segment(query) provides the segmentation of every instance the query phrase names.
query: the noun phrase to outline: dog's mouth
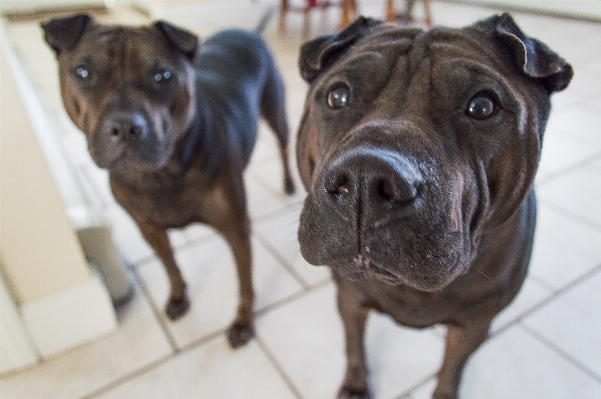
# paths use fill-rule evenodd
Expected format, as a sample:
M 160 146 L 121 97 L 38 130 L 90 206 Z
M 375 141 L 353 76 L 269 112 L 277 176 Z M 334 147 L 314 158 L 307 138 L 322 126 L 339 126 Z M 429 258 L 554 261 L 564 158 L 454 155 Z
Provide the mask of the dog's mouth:
M 373 278 L 392 284 L 396 284 L 402 282 L 402 278 L 380 266 L 379 266 L 361 254 L 359 254 L 353 258 L 350 265 L 346 265 L 346 267 L 335 267 L 338 272 L 353 280 L 357 280 L 363 278 Z
M 466 259 L 457 259 L 452 266 L 447 269 L 440 269 L 439 273 L 434 272 L 430 273 L 405 273 L 393 271 L 360 254 L 358 254 L 349 261 L 331 262 L 328 264 L 335 272 L 343 277 L 352 281 L 358 281 L 364 279 L 375 279 L 391 285 L 405 285 L 419 290 L 428 292 L 440 290 L 449 284 L 456 276 L 457 271 L 462 270 Z M 414 269 L 419 268 L 415 265 Z
M 160 152 L 157 148 L 138 148 L 133 145 L 128 145 L 125 143 L 113 143 L 110 145 L 95 143 L 95 145 L 89 147 L 89 151 L 98 167 L 108 170 L 127 169 L 152 171 L 161 169 L 168 163 L 172 150 L 163 142 Z

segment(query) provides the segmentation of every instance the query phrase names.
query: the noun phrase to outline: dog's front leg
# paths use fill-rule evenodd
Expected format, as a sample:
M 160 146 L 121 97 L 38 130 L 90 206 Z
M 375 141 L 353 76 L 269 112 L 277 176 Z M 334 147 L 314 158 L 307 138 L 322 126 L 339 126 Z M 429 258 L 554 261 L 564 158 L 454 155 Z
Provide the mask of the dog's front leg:
M 345 378 L 342 386 L 339 392 L 338 399 L 367 399 L 370 397 L 367 385 L 367 375 L 368 373 L 365 361 L 364 343 L 363 342 L 366 322 L 369 310 L 359 302 L 360 295 L 354 290 L 350 284 L 343 282 L 339 277 L 337 280 L 337 300 L 339 313 L 342 319 L 345 335 L 345 347 L 347 362 L 347 368 Z
M 186 292 L 186 285 L 174 258 L 173 250 L 169 241 L 166 229 L 147 222 L 138 222 L 138 225 L 143 235 L 147 241 L 152 247 L 161 260 L 168 275 L 170 283 L 170 296 L 165 308 L 165 311 L 170 320 L 175 320 L 181 317 L 188 311 L 190 304 Z
M 438 375 L 438 383 L 433 395 L 433 399 L 456 399 L 459 384 L 464 366 L 469 357 L 482 343 L 487 338 L 490 322 L 478 324 L 471 324 L 463 326 L 447 325 L 446 342 L 444 360 Z
M 238 275 L 239 301 L 236 319 L 235 319 L 228 332 L 228 339 L 231 347 L 236 348 L 246 344 L 254 335 L 254 329 L 252 319 L 253 315 L 254 295 L 252 280 L 252 254 L 250 236 L 250 222 L 246 213 L 237 220 L 223 215 L 221 222 L 214 225 L 219 232 L 227 241 L 233 253 Z M 235 213 L 229 213 L 226 215 L 232 215 Z

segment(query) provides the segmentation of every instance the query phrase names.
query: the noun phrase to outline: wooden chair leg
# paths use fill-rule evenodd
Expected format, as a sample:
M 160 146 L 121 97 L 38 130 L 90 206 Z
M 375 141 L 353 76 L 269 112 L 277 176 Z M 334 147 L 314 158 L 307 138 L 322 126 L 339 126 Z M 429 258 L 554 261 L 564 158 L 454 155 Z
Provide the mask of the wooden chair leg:
M 423 0 L 425 17 L 425 24 L 429 27 L 433 26 L 432 25 L 432 19 L 430 5 L 430 0 Z
M 386 21 L 389 22 L 396 22 L 397 18 L 397 15 L 394 4 L 394 0 L 387 0 L 386 7 Z
M 278 28 L 280 33 L 285 33 L 286 31 L 286 16 L 289 10 L 289 5 L 288 0 L 280 0 L 280 9 L 279 24 L 279 28 Z

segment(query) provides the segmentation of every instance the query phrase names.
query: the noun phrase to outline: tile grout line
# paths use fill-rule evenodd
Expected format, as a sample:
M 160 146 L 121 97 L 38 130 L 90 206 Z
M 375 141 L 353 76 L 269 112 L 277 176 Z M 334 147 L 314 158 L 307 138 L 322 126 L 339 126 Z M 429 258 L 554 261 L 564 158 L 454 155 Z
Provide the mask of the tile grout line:
M 332 283 L 332 280 L 329 278 L 309 286 L 306 288 L 298 291 L 282 299 L 264 307 L 256 312 L 255 313 L 255 317 L 261 316 L 275 309 L 285 305 L 294 301 L 312 292 L 320 289 Z
M 567 174 L 575 171 L 579 169 L 584 168 L 593 163 L 601 158 L 601 151 L 597 151 L 597 152 L 582 159 L 559 170 L 553 172 L 547 173 L 545 177 L 542 178 L 542 181 L 537 182 L 536 186 L 537 188 L 545 185 Z
M 258 231 L 254 235 L 257 240 L 284 268 L 301 286 L 305 290 L 311 286 L 286 260 L 283 256 L 282 257 Z
M 596 382 L 601 383 L 601 376 L 594 372 L 556 344 L 543 335 L 538 332 L 528 325 L 520 321 L 519 325 L 523 330 L 549 349 L 551 350 L 578 369 L 596 381 Z
M 436 379 L 438 371 L 437 369 L 434 373 L 430 374 L 425 377 L 419 382 L 415 384 L 410 388 L 406 390 L 406 391 L 395 397 L 395 399 L 409 399 L 413 398 L 413 394 L 419 389 L 420 389 L 427 384 L 430 380 L 435 379 L 436 381 Z
M 118 378 L 87 394 L 82 396 L 82 399 L 91 399 L 98 396 L 103 394 L 137 377 L 142 375 L 163 364 L 174 358 L 174 354 L 168 354 L 140 368 L 133 371 L 129 372 Z
M 144 296 L 148 302 L 151 308 L 153 313 L 165 335 L 172 350 L 172 355 L 176 355 L 180 352 L 174 339 L 171 335 L 169 331 L 168 327 L 162 317 L 162 313 L 156 306 L 143 279 L 142 279 L 136 266 L 132 266 L 132 271 L 137 281 Z
M 509 328 L 515 326 L 522 326 L 525 319 L 537 311 L 546 306 L 576 286 L 584 282 L 597 273 L 601 273 L 601 264 L 599 264 L 586 273 L 565 286 L 561 288 L 554 290 L 550 296 L 525 312 L 512 321 L 490 335 L 487 339 L 497 336 Z
M 281 365 L 258 334 L 256 332 L 255 339 L 258 345 L 265 354 L 270 362 L 276 369 L 276 370 L 297 399 L 304 399 L 294 384 Z
M 537 200 L 539 204 L 547 207 L 557 213 L 591 229 L 601 232 L 601 225 L 594 221 L 588 219 L 564 207 L 546 199 L 539 196 L 537 196 Z

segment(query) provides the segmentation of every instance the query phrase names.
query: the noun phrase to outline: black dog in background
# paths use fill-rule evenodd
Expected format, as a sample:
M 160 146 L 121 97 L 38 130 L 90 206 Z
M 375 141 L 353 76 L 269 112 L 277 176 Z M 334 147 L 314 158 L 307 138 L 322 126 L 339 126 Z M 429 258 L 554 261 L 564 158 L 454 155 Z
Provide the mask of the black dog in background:
M 294 192 L 287 159 L 288 129 L 285 108 L 284 86 L 269 49 L 258 33 L 230 30 L 217 33 L 199 45 L 198 37 L 161 20 L 147 27 L 108 26 L 97 23 L 86 14 L 50 20 L 42 24 L 46 40 L 57 55 L 63 104 L 72 121 L 86 136 L 90 153 L 97 165 L 109 171 L 111 188 L 116 199 L 133 217 L 145 238 L 163 262 L 170 281 L 170 296 L 165 310 L 170 319 L 176 319 L 186 313 L 189 307 L 186 288 L 167 236 L 167 229 L 184 227 L 194 222 L 206 223 L 216 229 L 228 242 L 233 252 L 238 273 L 240 297 L 237 315 L 227 337 L 234 348 L 245 343 L 254 335 L 252 320 L 254 296 L 252 283 L 250 229 L 243 179 L 243 172 L 249 160 L 255 142 L 258 120 L 262 115 L 277 135 L 285 174 L 284 181 L 286 193 Z

